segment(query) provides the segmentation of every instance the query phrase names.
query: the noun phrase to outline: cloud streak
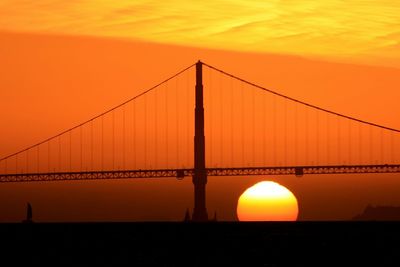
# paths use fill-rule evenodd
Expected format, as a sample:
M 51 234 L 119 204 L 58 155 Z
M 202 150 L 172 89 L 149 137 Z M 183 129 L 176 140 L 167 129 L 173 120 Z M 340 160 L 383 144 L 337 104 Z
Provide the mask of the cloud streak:
M 389 1 L 357 0 L 328 0 L 324 1 L 288 0 L 265 1 L 259 0 L 231 0 L 195 1 L 173 0 L 167 1 L 141 0 L 134 1 L 82 0 L 67 1 L 59 0 L 41 0 L 37 1 L 19 0 L 3 0 L 0 4 L 0 30 L 50 33 L 124 37 L 156 42 L 244 51 L 293 54 L 305 56 L 329 58 L 346 58 L 357 61 L 364 61 L 367 56 L 375 57 L 374 63 L 397 62 L 400 67 L 400 52 L 392 47 L 398 47 L 400 39 L 400 2 L 396 0 Z

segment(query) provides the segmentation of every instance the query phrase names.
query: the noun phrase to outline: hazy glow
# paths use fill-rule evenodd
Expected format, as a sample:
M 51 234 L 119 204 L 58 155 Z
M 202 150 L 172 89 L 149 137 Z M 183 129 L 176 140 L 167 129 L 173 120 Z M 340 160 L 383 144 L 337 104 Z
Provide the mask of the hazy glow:
M 256 184 L 245 191 L 240 197 L 238 201 L 237 214 L 240 221 L 296 221 L 298 214 L 298 207 L 296 197 L 286 188 L 274 182 L 268 181 L 264 181 Z
M 69 34 L 109 36 L 138 39 L 157 42 L 248 51 L 281 53 L 364 62 L 378 64 L 400 66 L 400 2 L 396 0 L 351 0 L 347 1 L 339 0 L 310 1 L 306 0 L 267 1 L 259 0 L 247 0 L 225 1 L 221 0 L 199 1 L 169 0 L 171 1 L 127 0 L 112 1 L 104 0 L 75 0 L 71 1 L 59 0 L 42 0 L 38 1 L 16 0 L 1 0 L 0 5 L 0 30 L 45 32 Z

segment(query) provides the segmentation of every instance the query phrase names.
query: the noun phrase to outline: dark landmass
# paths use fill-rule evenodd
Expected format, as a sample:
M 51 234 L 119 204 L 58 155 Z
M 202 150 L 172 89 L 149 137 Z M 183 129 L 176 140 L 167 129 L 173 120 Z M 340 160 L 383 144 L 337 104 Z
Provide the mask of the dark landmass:
M 348 222 L 272 222 L 258 223 L 224 222 L 196 223 L 189 222 L 131 223 L 34 223 L 0 224 L 1 255 L 3 263 L 10 262 L 10 266 L 43 265 L 60 266 L 361 266 L 365 265 L 380 266 L 400 266 L 400 222 L 360 222 L 350 221 Z
M 374 206 L 368 205 L 363 212 L 363 213 L 358 215 L 353 218 L 353 220 L 368 221 L 400 221 L 400 207 L 390 206 Z

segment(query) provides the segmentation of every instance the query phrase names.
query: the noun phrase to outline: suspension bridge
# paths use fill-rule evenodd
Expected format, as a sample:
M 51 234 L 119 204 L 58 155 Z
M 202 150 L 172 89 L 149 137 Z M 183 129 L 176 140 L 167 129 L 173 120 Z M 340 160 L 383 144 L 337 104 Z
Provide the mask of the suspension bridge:
M 179 179 L 192 176 L 194 187 L 194 198 L 193 221 L 207 221 L 206 196 L 207 176 L 290 175 L 302 176 L 312 174 L 396 173 L 400 173 L 400 130 L 332 111 L 288 96 L 246 80 L 215 67 L 199 61 L 134 97 L 82 123 L 40 142 L 0 159 L 0 182 L 18 182 L 111 179 L 175 177 Z

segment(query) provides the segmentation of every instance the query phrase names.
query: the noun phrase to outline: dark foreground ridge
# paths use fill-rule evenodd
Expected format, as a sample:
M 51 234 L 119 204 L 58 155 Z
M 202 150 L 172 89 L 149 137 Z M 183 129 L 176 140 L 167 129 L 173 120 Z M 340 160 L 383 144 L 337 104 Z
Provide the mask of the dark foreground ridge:
M 279 222 L 257 223 L 222 222 L 203 223 L 165 222 L 152 222 L 150 223 L 60 223 L 0 224 L 2 263 L 11 261 L 12 266 L 26 265 L 39 266 L 49 265 L 56 266 L 197 266 L 345 266 L 400 266 L 399 252 L 400 248 L 400 222 Z

